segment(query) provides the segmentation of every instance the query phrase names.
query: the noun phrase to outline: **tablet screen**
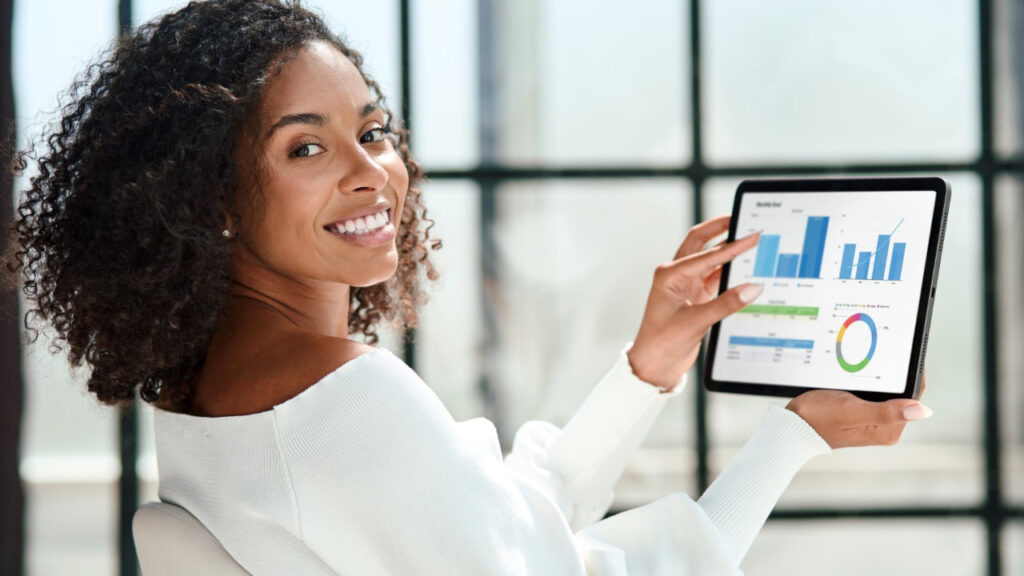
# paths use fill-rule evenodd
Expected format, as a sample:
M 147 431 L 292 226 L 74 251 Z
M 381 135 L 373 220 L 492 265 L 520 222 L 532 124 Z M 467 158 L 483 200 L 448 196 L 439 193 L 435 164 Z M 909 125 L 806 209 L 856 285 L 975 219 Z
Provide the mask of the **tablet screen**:
M 732 262 L 728 276 L 728 288 L 747 282 L 764 283 L 765 290 L 751 305 L 721 322 L 711 375 L 714 380 L 776 385 L 899 393 L 906 387 L 937 192 L 916 190 L 892 192 L 748 192 L 741 195 L 735 238 L 763 229 L 758 245 Z

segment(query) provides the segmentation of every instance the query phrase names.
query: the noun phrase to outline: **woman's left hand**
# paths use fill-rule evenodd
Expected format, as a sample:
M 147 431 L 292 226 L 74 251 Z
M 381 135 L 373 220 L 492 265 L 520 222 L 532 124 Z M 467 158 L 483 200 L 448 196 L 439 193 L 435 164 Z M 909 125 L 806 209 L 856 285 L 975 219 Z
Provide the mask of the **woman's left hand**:
M 695 362 L 703 335 L 713 324 L 748 305 L 763 291 L 763 285 L 747 283 L 739 285 L 717 296 L 722 265 L 754 247 L 760 238 L 758 232 L 733 242 L 704 249 L 708 242 L 728 230 L 731 216 L 721 216 L 696 225 L 690 231 L 672 261 L 656 266 L 653 283 L 641 325 L 633 345 L 626 355 L 636 377 L 669 392 Z

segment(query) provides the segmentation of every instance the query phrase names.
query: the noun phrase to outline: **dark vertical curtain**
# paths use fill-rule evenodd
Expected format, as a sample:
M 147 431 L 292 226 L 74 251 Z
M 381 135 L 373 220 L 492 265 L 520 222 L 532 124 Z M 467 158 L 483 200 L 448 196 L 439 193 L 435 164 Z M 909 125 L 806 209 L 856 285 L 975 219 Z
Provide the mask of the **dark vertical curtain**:
M 18 576 L 24 573 L 24 496 L 19 474 L 19 443 L 23 402 L 23 385 L 19 336 L 17 291 L 0 289 L 0 403 L 0 505 L 0 574 Z M 13 125 L 14 114 L 11 63 L 13 0 L 0 0 L 0 126 L 4 130 Z M 13 220 L 13 184 L 10 170 L 0 168 L 0 230 L 7 232 Z M 0 234 L 0 248 L 7 249 L 7 234 Z M 6 155 L 0 155 L 6 161 Z

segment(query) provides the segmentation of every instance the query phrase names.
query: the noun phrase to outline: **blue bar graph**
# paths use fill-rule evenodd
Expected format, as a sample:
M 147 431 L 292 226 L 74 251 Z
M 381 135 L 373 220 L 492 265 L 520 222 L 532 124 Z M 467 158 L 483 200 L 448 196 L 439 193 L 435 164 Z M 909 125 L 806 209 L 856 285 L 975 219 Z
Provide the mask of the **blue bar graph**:
M 839 279 L 848 280 L 852 277 L 859 280 L 881 280 L 900 281 L 902 274 L 902 268 L 906 253 L 906 243 L 898 242 L 892 244 L 892 238 L 896 231 L 902 226 L 902 218 L 891 233 L 878 235 L 874 251 L 859 251 L 856 244 L 847 243 L 843 245 L 843 252 L 839 272 Z M 854 266 L 854 257 L 856 253 L 856 266 Z M 888 265 L 888 275 L 885 274 Z
M 813 216 L 808 218 L 799 268 L 798 278 L 819 278 L 822 264 L 822 259 L 825 246 L 825 239 L 829 221 L 828 217 Z
M 859 254 L 856 272 L 856 279 L 868 279 L 868 270 L 871 260 L 871 252 L 860 252 Z
M 888 280 L 900 280 L 906 245 L 905 243 L 895 243 L 893 246 L 893 252 L 889 271 Z
M 856 249 L 856 244 L 844 244 L 844 248 L 843 253 L 840 270 L 840 279 L 852 279 L 854 260 Z
M 780 239 L 780 235 L 766 235 L 762 234 L 759 240 L 758 249 L 756 255 L 754 275 L 758 277 L 772 277 L 774 274 Z
M 800 254 L 779 254 L 775 277 L 782 278 L 797 278 L 798 265 L 800 258 Z
M 874 260 L 874 264 L 872 272 L 871 279 L 876 280 L 880 280 L 884 279 L 885 269 L 888 259 L 888 255 L 891 235 L 879 235 L 877 241 Z
M 829 220 L 827 216 L 812 216 L 807 218 L 801 253 L 780 253 L 781 234 L 761 234 L 754 264 L 754 277 L 805 278 L 820 279 Z

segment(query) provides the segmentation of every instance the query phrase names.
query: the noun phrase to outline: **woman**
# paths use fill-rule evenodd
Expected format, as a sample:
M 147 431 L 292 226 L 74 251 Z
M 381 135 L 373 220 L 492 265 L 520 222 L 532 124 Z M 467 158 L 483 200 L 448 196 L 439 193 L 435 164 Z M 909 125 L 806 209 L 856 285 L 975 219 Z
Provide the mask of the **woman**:
M 91 366 L 90 389 L 103 403 L 118 404 L 140 396 L 154 404 L 161 499 L 185 507 L 211 530 L 235 559 L 252 574 L 733 574 L 790 478 L 811 457 L 839 447 L 895 443 L 919 404 L 911 399 L 872 404 L 840 391 L 812 391 L 770 411 L 760 429 L 697 503 L 680 492 L 602 521 L 619 474 L 669 397 L 680 393 L 706 328 L 757 298 L 761 287 L 747 284 L 715 297 L 721 265 L 757 244 L 757 236 L 703 249 L 729 226 L 725 217 L 694 226 L 671 262 L 658 266 L 640 330 L 564 429 L 534 420 L 519 429 L 511 453 L 503 458 L 492 423 L 481 418 L 456 423 L 423 381 L 387 349 L 375 348 L 377 323 L 386 318 L 396 327 L 416 326 L 421 277 L 438 278 L 428 258 L 429 225 L 417 183 L 422 175 L 375 82 L 361 71 L 361 58 L 303 7 L 274 0 L 225 0 L 193 3 L 138 29 L 75 85 L 76 94 L 38 161 L 39 170 L 19 209 L 17 252 L 8 257 L 39 317 L 53 324 L 68 346 L 71 363 Z M 367 345 L 348 339 L 361 332 Z

